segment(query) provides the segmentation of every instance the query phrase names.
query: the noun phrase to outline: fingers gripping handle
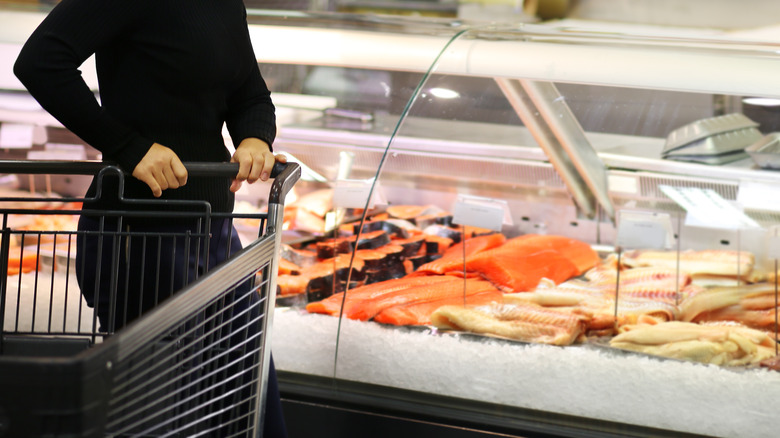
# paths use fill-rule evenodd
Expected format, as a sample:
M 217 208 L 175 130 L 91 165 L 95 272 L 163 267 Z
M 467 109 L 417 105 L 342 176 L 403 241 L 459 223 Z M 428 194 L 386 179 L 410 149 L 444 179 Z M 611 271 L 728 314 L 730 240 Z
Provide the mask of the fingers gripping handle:
M 268 202 L 278 204 L 284 204 L 285 197 L 299 179 L 301 175 L 300 165 L 296 163 L 282 163 L 277 161 L 272 169 L 271 176 L 274 180 L 271 187 Z M 209 177 L 234 177 L 238 174 L 239 167 L 239 163 L 215 163 L 185 162 L 184 164 L 190 176 Z
M 119 169 L 110 164 L 98 161 L 63 161 L 54 160 L 50 161 L 28 160 L 0 160 L 0 173 L 23 174 L 97 175 L 108 168 Z M 283 204 L 286 195 L 301 176 L 300 166 L 296 163 L 284 163 L 276 162 L 270 177 L 274 179 L 269 197 L 269 203 Z M 190 176 L 211 177 L 235 177 L 239 169 L 239 163 L 217 163 L 185 162 L 184 164 Z
M 190 176 L 205 177 L 234 177 L 238 174 L 239 168 L 239 163 L 231 163 L 225 162 L 221 163 L 199 162 L 183 162 L 184 165 L 187 171 Z M 275 162 L 271 175 L 271 178 L 276 178 L 285 168 L 285 163 Z

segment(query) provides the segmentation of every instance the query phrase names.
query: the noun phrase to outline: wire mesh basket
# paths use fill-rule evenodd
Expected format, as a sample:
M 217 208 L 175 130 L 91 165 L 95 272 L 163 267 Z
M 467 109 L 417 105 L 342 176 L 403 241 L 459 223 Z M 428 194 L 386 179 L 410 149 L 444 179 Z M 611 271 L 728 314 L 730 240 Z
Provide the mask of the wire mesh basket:
M 137 209 L 137 204 L 127 203 L 127 210 L 94 212 L 77 206 L 79 199 L 14 197 L 0 198 L 3 226 L 0 244 L 0 267 L 8 273 L 0 276 L 0 320 L 3 330 L 0 340 L 0 437 L 126 436 L 149 437 L 172 436 L 259 436 L 262 429 L 269 356 L 268 343 L 276 289 L 275 281 L 279 251 L 284 197 L 301 174 L 297 163 L 275 168 L 267 213 L 253 215 L 216 214 L 207 207 L 197 212 L 176 209 L 163 202 L 158 209 Z M 91 173 L 122 172 L 99 163 L 0 162 L 0 173 Z M 245 218 L 260 222 L 256 240 L 235 251 L 232 221 Z M 100 225 L 94 229 L 30 227 L 30 216 L 48 224 L 55 216 L 67 224 L 87 218 Z M 235 166 L 211 167 L 188 163 L 188 173 L 236 175 Z M 157 212 L 175 218 L 176 227 L 148 227 L 143 223 Z M 97 263 L 79 266 L 77 246 L 82 253 L 95 250 L 88 242 L 97 243 Z M 216 224 L 226 229 L 223 240 L 214 240 Z M 186 272 L 179 279 L 172 276 L 171 270 Z M 224 261 L 217 263 L 213 256 L 220 253 Z

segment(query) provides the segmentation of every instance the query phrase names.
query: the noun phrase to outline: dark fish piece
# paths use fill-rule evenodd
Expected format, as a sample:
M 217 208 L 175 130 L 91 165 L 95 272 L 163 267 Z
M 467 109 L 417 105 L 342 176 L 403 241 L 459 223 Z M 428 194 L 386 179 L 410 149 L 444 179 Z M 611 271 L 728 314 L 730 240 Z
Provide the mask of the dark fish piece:
M 366 270 L 377 270 L 385 268 L 391 263 L 388 253 L 378 250 L 370 250 L 359 250 L 355 252 L 355 257 L 360 259 L 364 262 Z
M 287 245 L 282 245 L 281 252 L 281 257 L 286 260 L 302 268 L 305 268 L 316 264 L 319 260 L 316 252 L 304 249 L 297 249 Z
M 412 233 L 419 232 L 419 228 L 409 221 L 397 219 L 386 219 L 384 220 L 376 220 L 365 222 L 363 224 L 362 233 L 368 233 L 382 230 L 392 237 L 401 238 L 408 238 Z M 354 224 L 354 228 L 353 233 L 357 233 L 358 229 L 360 229 L 360 222 Z
M 431 235 L 424 235 L 425 244 L 425 248 L 426 254 L 442 254 L 454 244 L 453 240 L 449 238 Z
M 462 236 L 461 231 L 458 229 L 442 225 L 438 225 L 434 224 L 436 225 L 431 225 L 423 229 L 424 234 L 432 235 L 452 239 L 453 243 L 460 243 Z
M 381 247 L 376 250 L 387 254 L 388 258 L 388 263 L 400 263 L 404 260 L 405 256 L 405 248 L 401 245 L 396 244 L 394 240 L 392 244 L 385 245 Z
M 387 268 L 374 271 L 366 271 L 366 275 L 365 284 L 370 284 L 395 279 L 399 279 L 405 276 L 406 272 L 403 264 L 396 264 Z
M 409 261 L 411 261 L 413 269 L 415 271 L 421 266 L 425 264 L 435 260 L 441 258 L 441 254 L 425 254 L 408 258 Z
M 331 238 L 316 243 L 316 254 L 319 259 L 327 259 L 332 258 L 340 254 L 350 253 L 352 250 L 352 245 L 348 238 Z
M 371 232 L 360 235 L 357 245 L 356 249 L 375 249 L 390 243 L 391 241 L 390 237 L 386 232 L 382 230 Z M 354 238 L 349 239 L 354 243 Z
M 397 239 L 393 240 L 393 245 L 400 245 L 403 249 L 403 257 L 413 257 L 419 254 L 423 248 L 423 246 L 426 242 L 426 239 L 424 235 L 419 235 L 405 239 Z M 427 246 L 425 251 L 427 253 Z
M 437 212 L 439 213 L 426 214 L 419 216 L 414 219 L 414 223 L 419 227 L 424 229 L 425 228 L 432 225 L 436 225 L 451 226 L 452 224 L 453 217 L 450 213 L 446 212 Z

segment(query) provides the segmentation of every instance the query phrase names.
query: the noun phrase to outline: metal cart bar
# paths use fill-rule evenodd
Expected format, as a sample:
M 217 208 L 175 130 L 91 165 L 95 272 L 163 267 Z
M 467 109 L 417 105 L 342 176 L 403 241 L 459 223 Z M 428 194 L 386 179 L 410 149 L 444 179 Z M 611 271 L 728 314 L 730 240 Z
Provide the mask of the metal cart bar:
M 76 437 L 111 436 L 259 436 L 262 430 L 269 359 L 269 343 L 276 289 L 276 278 L 285 196 L 301 175 L 296 163 L 276 164 L 268 200 L 268 214 L 261 214 L 261 229 L 258 238 L 179 290 L 169 298 L 114 333 L 103 332 L 94 325 L 89 329 L 51 331 L 51 324 L 41 332 L 3 328 L 0 344 L 7 348 L 0 350 L 0 436 L 72 436 Z M 99 174 L 122 171 L 115 167 L 95 162 L 0 162 L 0 173 L 37 174 Z M 8 269 L 10 237 L 36 241 L 38 255 L 44 238 L 68 240 L 77 232 L 13 231 L 6 222 L 0 247 L 0 268 Z M 185 163 L 191 176 L 234 176 L 237 171 L 236 163 L 209 164 Z M 23 295 L 20 274 L 16 296 L 0 296 L 0 307 L 8 302 L 13 307 L 2 309 L 0 316 L 19 313 Z M 163 238 L 134 230 L 100 233 L 107 239 L 140 239 L 145 246 L 148 239 Z M 0 208 L 2 216 L 42 213 L 34 208 Z M 35 289 L 48 285 L 34 267 Z M 210 238 L 189 231 L 175 238 Z M 79 210 L 55 210 L 55 213 L 79 214 Z M 129 243 L 122 243 L 121 251 L 130 251 Z M 144 275 L 137 272 L 128 272 L 126 277 Z M 16 277 L 2 277 L 3 285 Z M 210 208 L 206 208 L 206 222 L 211 218 Z M 73 268 L 65 266 L 65 279 Z M 49 304 L 49 321 L 55 307 Z M 70 346 L 74 340 L 79 342 L 75 349 Z M 160 203 L 163 210 L 170 203 Z M 54 266 L 51 275 L 54 286 Z

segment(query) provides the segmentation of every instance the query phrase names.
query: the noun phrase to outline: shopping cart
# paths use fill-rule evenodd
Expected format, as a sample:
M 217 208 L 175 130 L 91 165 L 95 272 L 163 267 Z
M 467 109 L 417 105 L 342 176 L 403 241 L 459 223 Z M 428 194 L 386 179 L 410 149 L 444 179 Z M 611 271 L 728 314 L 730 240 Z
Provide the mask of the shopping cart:
M 212 212 L 208 203 L 192 202 L 119 200 L 121 209 L 90 211 L 88 199 L 51 196 L 12 196 L 0 198 L 2 237 L 0 241 L 0 379 L 0 437 L 185 436 L 262 436 L 269 354 L 269 339 L 276 289 L 275 281 L 282 227 L 284 197 L 301 175 L 297 163 L 276 164 L 266 214 L 220 214 Z M 95 175 L 98 183 L 113 178 L 121 191 L 125 177 L 118 168 L 95 162 L 48 162 L 0 161 L 0 174 L 29 175 Z M 218 264 L 208 261 L 216 253 L 230 250 L 214 248 L 214 224 L 243 220 L 259 224 L 256 239 Z M 185 163 L 190 177 L 228 177 L 237 174 L 236 164 Z M 159 229 L 143 226 L 153 217 L 191 225 Z M 76 232 L 75 221 L 87 218 L 100 225 L 93 230 Z M 96 250 L 92 264 L 78 263 L 76 248 L 84 252 Z M 190 273 L 174 280 L 170 271 L 178 269 Z M 189 265 L 175 268 L 176 259 Z M 228 227 L 228 242 L 235 227 Z M 147 303 L 150 296 L 161 303 Z M 57 229 L 45 226 L 58 223 Z

